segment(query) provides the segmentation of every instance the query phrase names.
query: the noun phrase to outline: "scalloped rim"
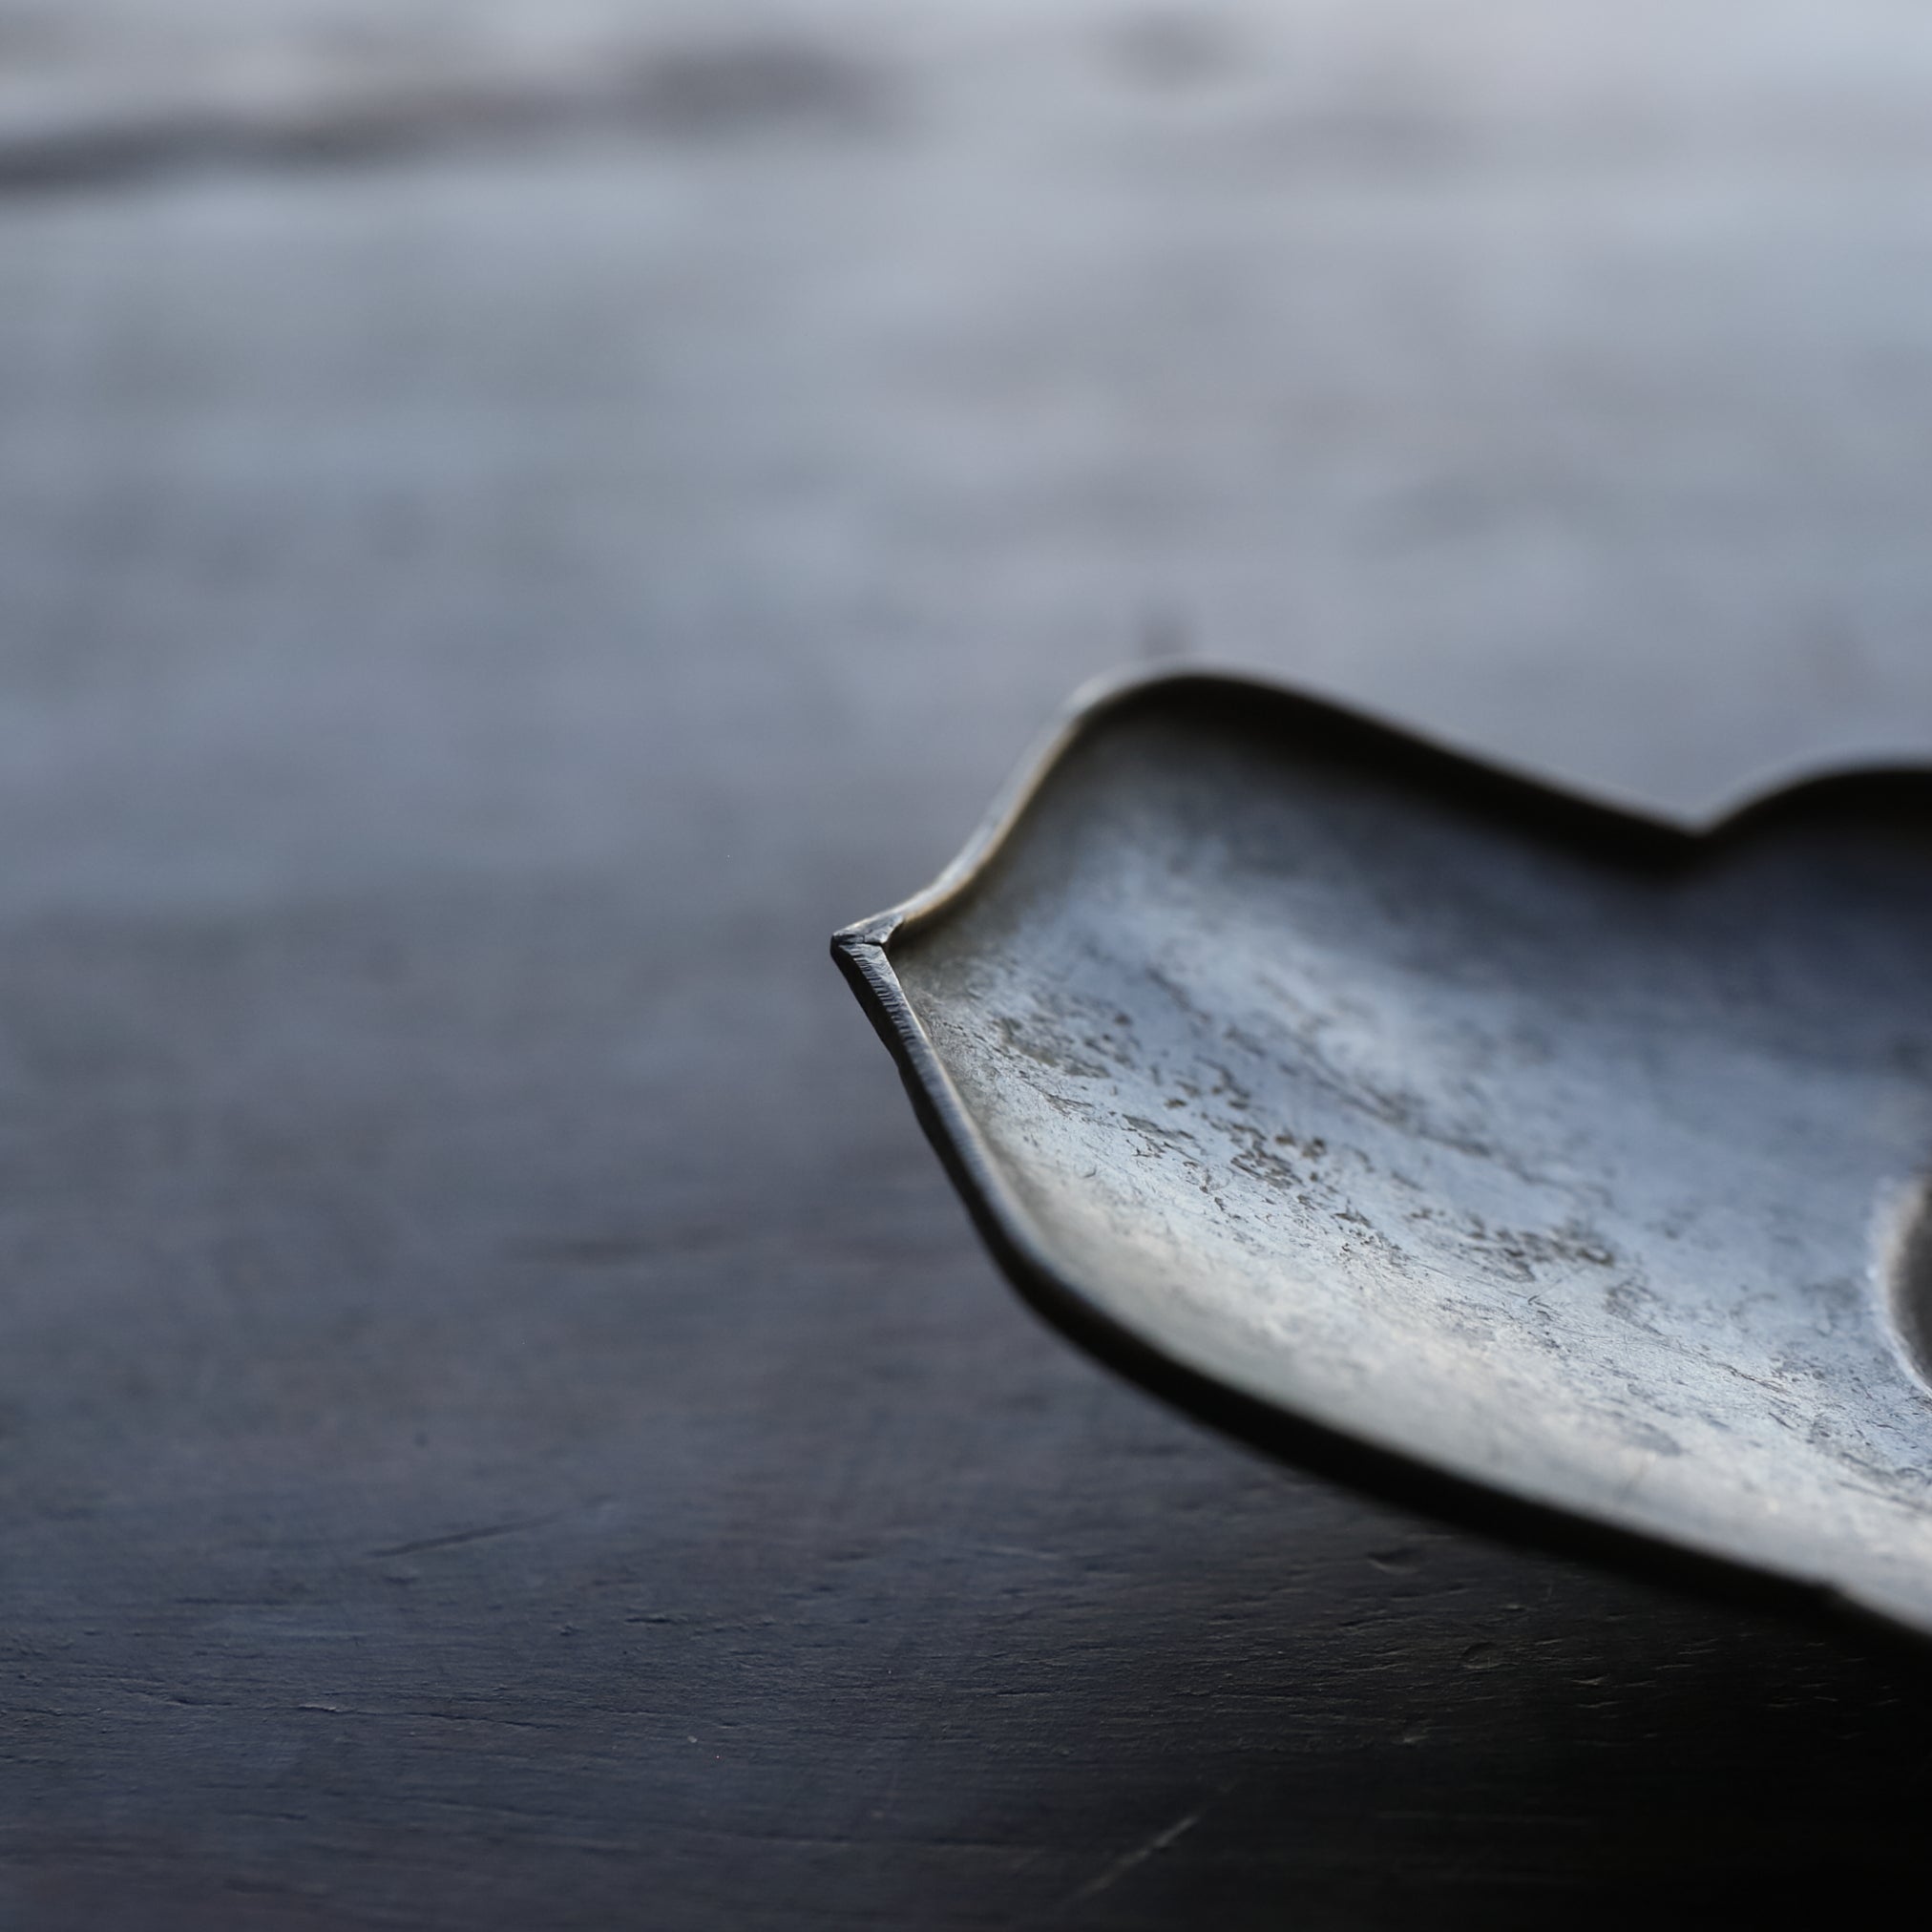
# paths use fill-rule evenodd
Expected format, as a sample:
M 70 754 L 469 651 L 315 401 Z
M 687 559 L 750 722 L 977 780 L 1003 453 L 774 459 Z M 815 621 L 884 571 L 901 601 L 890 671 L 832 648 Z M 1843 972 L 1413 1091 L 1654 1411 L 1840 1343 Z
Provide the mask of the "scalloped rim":
M 1353 729 L 1398 763 L 1421 764 L 1494 793 L 1563 812 L 1628 849 L 1692 863 L 1751 826 L 1817 807 L 1829 796 L 1907 788 L 1921 803 L 1932 803 L 1932 770 L 1880 765 L 1828 766 L 1758 790 L 1703 819 L 1674 818 L 1580 794 L 1349 707 L 1256 675 L 1192 666 L 1103 676 L 1082 687 L 1022 760 L 964 848 L 929 886 L 887 911 L 839 929 L 830 952 L 897 1065 L 919 1122 L 996 1261 L 1023 1298 L 1059 1332 L 1140 1387 L 1222 1432 L 1324 1477 L 1517 1544 L 1550 1548 L 1690 1586 L 1732 1601 L 1774 1599 L 1804 1610 L 1849 1611 L 1918 1645 L 1932 1638 L 1932 1628 L 1874 1593 L 1825 1575 L 1768 1567 L 1687 1540 L 1674 1540 L 1518 1495 L 1303 1416 L 1187 1365 L 1115 1317 L 1052 1262 L 914 1011 L 887 956 L 891 945 L 968 899 L 1070 748 L 1110 714 L 1159 693 L 1195 688 L 1251 695 Z

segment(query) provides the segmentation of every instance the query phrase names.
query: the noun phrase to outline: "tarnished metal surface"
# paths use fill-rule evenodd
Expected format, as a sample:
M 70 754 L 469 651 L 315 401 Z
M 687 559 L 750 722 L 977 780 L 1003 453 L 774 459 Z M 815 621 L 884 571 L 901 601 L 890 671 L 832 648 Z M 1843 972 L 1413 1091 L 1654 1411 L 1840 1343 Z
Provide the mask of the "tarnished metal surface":
M 1171 1365 L 1182 1396 L 1300 1426 L 1305 1445 L 1358 1444 L 1367 1480 L 1419 1465 L 1477 1489 L 1828 1591 L 1932 1633 L 1932 1407 L 1918 1356 L 1919 1201 L 1932 1139 L 1932 785 L 1905 773 L 1802 785 L 1698 835 L 1572 801 L 1309 702 L 1243 682 L 1190 675 L 1136 683 L 1078 712 L 971 850 L 923 898 L 840 934 L 834 948 L 901 1062 L 929 1128 L 1011 1274 L 1051 1313 L 1126 1365 Z

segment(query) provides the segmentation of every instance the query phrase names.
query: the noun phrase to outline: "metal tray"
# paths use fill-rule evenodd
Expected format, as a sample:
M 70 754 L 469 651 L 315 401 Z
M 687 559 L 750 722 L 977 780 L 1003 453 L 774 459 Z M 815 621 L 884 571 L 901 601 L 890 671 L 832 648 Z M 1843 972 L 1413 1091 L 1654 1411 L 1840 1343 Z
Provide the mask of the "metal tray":
M 926 893 L 836 934 L 832 951 L 899 1064 L 920 1118 L 1004 1270 L 1043 1313 L 1116 1367 L 1226 1427 L 1304 1462 L 1464 1519 L 1739 1578 L 1812 1588 L 1932 1635 L 1932 777 L 1905 772 L 1847 774 L 1799 784 L 1701 830 L 1637 818 L 1502 773 L 1312 700 L 1238 679 L 1191 674 L 1135 681 L 1078 705 L 960 857 Z

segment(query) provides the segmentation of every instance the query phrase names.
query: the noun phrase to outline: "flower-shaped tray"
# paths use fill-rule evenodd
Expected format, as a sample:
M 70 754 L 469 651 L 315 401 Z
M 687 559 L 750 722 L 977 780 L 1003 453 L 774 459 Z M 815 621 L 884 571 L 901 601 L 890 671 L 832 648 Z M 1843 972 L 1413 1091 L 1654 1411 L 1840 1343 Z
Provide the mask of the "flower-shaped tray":
M 921 1120 L 1003 1269 L 1041 1312 L 1113 1365 L 1220 1423 L 1302 1461 L 1468 1519 L 1812 1588 L 1932 1634 L 1932 779 L 1881 771 L 1809 781 L 1697 831 L 1636 818 L 1490 769 L 1322 704 L 1237 679 L 1182 674 L 1113 688 L 1072 713 L 961 857 L 927 893 L 838 934 L 833 952 L 898 1061 Z

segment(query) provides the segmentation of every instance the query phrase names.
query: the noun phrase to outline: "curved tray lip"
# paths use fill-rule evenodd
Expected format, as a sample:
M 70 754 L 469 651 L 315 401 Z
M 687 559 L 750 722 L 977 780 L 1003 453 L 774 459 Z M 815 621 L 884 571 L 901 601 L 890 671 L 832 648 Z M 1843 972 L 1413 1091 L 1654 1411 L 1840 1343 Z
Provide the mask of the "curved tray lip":
M 1559 1550 L 1746 1603 L 1773 1600 L 1805 1612 L 1851 1613 L 1887 1634 L 1924 1646 L 1932 1630 L 1836 1577 L 1767 1567 L 1689 1541 L 1673 1540 L 1515 1494 L 1252 1396 L 1176 1358 L 1111 1314 L 1052 1261 L 911 1004 L 888 956 L 892 943 L 948 914 L 970 897 L 1064 756 L 1099 724 L 1144 702 L 1190 694 L 1248 698 L 1341 732 L 1390 768 L 1426 773 L 1476 798 L 1561 821 L 1571 838 L 1654 866 L 1693 864 L 1754 827 L 1813 814 L 1834 801 L 1932 807 L 1932 767 L 1873 763 L 1827 765 L 1756 790 L 1705 817 L 1676 817 L 1589 797 L 1264 676 L 1191 663 L 1105 675 L 1082 687 L 1016 768 L 967 844 L 929 886 L 889 910 L 846 926 L 831 935 L 831 955 L 896 1063 L 919 1123 L 998 1266 L 1028 1305 L 1064 1336 L 1140 1388 L 1222 1433 L 1300 1468 L 1507 1543 Z

